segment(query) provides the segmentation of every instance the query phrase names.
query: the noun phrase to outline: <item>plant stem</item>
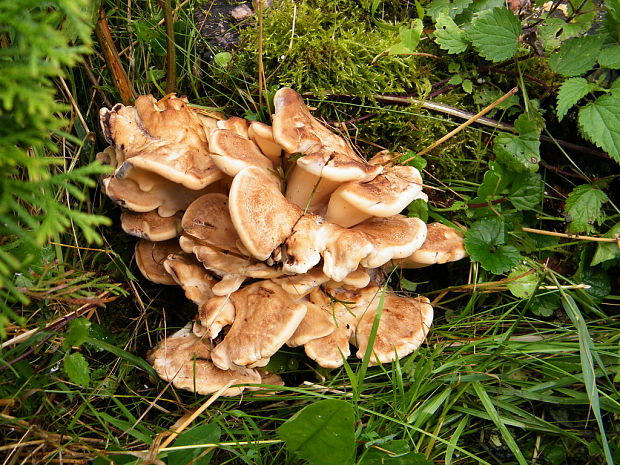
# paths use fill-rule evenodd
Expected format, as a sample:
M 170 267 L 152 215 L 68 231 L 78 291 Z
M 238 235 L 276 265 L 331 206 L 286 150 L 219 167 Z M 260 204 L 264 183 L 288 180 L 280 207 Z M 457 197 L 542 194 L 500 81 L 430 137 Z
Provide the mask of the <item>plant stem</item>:
M 159 0 L 164 13 L 164 18 L 166 31 L 167 45 L 166 61 L 167 65 L 166 88 L 166 93 L 168 94 L 176 92 L 176 47 L 174 37 L 174 20 L 172 10 L 171 11 L 169 0 Z

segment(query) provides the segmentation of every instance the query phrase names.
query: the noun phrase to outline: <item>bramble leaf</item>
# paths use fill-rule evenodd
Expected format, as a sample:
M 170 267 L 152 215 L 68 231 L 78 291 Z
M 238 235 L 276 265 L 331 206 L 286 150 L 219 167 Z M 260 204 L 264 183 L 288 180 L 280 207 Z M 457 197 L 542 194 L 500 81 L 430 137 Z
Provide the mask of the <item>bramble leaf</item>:
M 214 424 L 206 424 L 197 426 L 181 433 L 171 446 L 187 446 L 216 443 L 220 440 L 221 431 L 218 425 Z M 191 463 L 194 465 L 205 465 L 209 464 L 214 451 L 206 452 L 207 448 L 196 447 L 194 448 L 175 450 L 168 453 L 168 465 L 185 465 Z
M 604 218 L 601 209 L 603 204 L 609 200 L 606 194 L 595 185 L 585 184 L 576 187 L 567 197 L 565 207 L 566 218 L 569 223 L 567 229 L 568 233 L 593 232 L 593 223 L 596 222 L 600 223 Z
M 86 387 L 90 384 L 90 371 L 89 364 L 81 353 L 75 352 L 64 357 L 63 364 L 63 369 L 71 381 L 79 385 Z
M 459 28 L 450 16 L 444 12 L 443 12 L 438 16 L 435 28 L 435 41 L 443 50 L 447 50 L 449 54 L 456 54 L 464 52 L 468 46 L 468 42 L 465 35 L 465 32 Z
M 558 100 L 556 112 L 559 120 L 561 121 L 571 107 L 572 107 L 582 98 L 597 87 L 595 84 L 589 82 L 585 79 L 580 77 L 574 77 L 566 80 L 560 87 L 558 94 Z
M 615 242 L 599 242 L 590 265 L 593 267 L 601 263 L 620 258 L 620 248 L 617 241 Z M 620 234 L 620 222 L 617 222 L 603 237 L 612 238 L 617 238 Z
M 580 126 L 589 140 L 604 150 L 614 159 L 620 163 L 620 96 L 616 93 L 612 93 L 598 98 L 597 100 L 581 108 L 578 119 Z
M 620 69 L 620 45 L 613 45 L 602 49 L 598 57 L 598 61 L 601 66 L 605 68 L 616 69 Z
M 535 122 L 528 118 L 526 114 L 521 114 L 515 122 L 515 127 L 519 134 L 518 136 L 506 133 L 501 134 L 494 139 L 493 149 L 498 161 L 518 172 L 534 172 L 538 170 L 540 140 L 539 139 L 539 130 Z
M 70 321 L 68 330 L 64 340 L 62 344 L 65 349 L 72 347 L 76 347 L 82 345 L 87 339 L 89 335 L 90 330 L 91 322 L 85 318 L 78 318 Z
M 578 76 L 590 70 L 595 64 L 602 45 L 602 38 L 598 35 L 593 35 L 589 36 L 579 37 L 566 40 L 561 46 L 559 50 L 550 56 L 549 61 L 549 67 L 554 71 L 567 77 Z
M 420 219 L 425 222 L 428 220 L 428 203 L 423 199 L 417 199 L 410 203 L 407 209 L 407 217 L 416 217 Z
M 480 262 L 480 265 L 486 270 L 494 274 L 500 274 L 505 272 L 517 265 L 521 257 L 519 251 L 513 246 L 505 245 L 505 238 L 504 221 L 498 217 L 480 219 L 471 225 L 465 236 L 465 247 L 472 260 Z
M 354 411 L 351 404 L 342 400 L 329 399 L 319 401 L 305 407 L 277 429 L 278 434 L 285 442 L 288 450 L 313 465 L 345 465 L 352 461 L 355 448 L 354 423 Z
M 497 7 L 490 10 L 484 11 L 475 17 L 471 28 L 468 33 L 469 38 L 480 55 L 487 59 L 497 62 L 503 61 L 512 57 L 516 54 L 518 47 L 517 41 L 521 31 L 521 24 L 519 18 L 506 8 L 502 7 Z
M 465 10 L 469 5 L 473 3 L 473 0 L 433 0 L 428 6 L 426 10 L 428 15 L 436 22 L 439 16 L 444 12 L 450 17 L 453 18 Z

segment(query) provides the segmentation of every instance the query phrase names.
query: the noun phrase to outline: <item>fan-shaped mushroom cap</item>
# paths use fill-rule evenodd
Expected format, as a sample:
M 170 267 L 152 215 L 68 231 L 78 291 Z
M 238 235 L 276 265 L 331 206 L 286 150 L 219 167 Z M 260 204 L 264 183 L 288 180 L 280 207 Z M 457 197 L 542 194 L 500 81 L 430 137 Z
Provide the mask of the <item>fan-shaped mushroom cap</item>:
M 248 133 L 249 138 L 257 144 L 263 154 L 273 162 L 274 166 L 278 166 L 281 162 L 282 147 L 276 143 L 273 137 L 273 130 L 271 126 L 257 121 L 252 121 L 249 126 Z
M 435 264 L 441 264 L 460 260 L 468 255 L 464 247 L 464 238 L 462 234 L 454 229 L 440 223 L 432 223 L 427 225 L 427 235 L 426 239 L 421 247 L 408 257 L 401 260 L 394 260 L 394 264 L 406 268 L 419 268 Z
M 372 179 L 382 171 L 383 167 L 369 164 L 358 156 L 343 138 L 333 133 L 314 118 L 308 110 L 299 94 L 289 88 L 282 88 L 274 95 L 275 114 L 273 118 L 273 136 L 275 141 L 291 154 L 303 154 L 296 162 L 296 167 L 292 170 L 288 183 L 286 195 L 287 199 L 302 208 L 308 206 L 312 210 L 318 205 L 342 182 Z
M 279 286 L 270 281 L 259 281 L 243 288 L 231 295 L 231 299 L 236 311 L 235 320 L 221 343 L 216 346 L 212 353 L 213 362 L 222 369 L 226 369 L 236 366 L 247 366 L 255 364 L 260 361 L 265 361 L 275 353 L 285 342 L 289 340 L 306 314 L 306 305 L 302 302 L 296 301 Z
M 167 217 L 174 215 L 178 211 L 183 210 L 197 198 L 210 191 L 210 186 L 203 190 L 191 190 L 149 172 L 147 177 L 138 176 L 134 179 L 115 176 L 106 177 L 102 181 L 106 195 L 118 204 L 136 212 L 147 212 L 157 209 L 160 216 Z M 150 189 L 146 191 L 140 188 L 140 182 Z M 143 170 L 133 170 L 134 174 L 147 172 Z
M 173 254 L 177 254 L 182 251 L 177 240 L 173 239 L 167 241 L 153 242 L 141 239 L 136 243 L 135 250 L 135 257 L 137 265 L 144 277 L 153 282 L 166 285 L 175 285 L 176 283 L 172 276 L 168 273 L 164 267 L 164 262 L 169 255 Z
M 322 217 L 311 214 L 306 214 L 300 218 L 294 226 L 291 234 L 285 241 L 281 249 L 281 258 L 283 270 L 286 273 L 303 274 L 320 262 L 322 254 L 326 247 L 327 243 L 341 228 L 335 225 L 325 222 Z
M 96 154 L 96 160 L 105 165 L 108 165 L 115 169 L 124 161 L 124 156 L 122 151 L 118 150 L 111 146 L 107 146 L 103 151 Z
M 231 301 L 229 296 L 215 296 L 204 303 L 199 309 L 198 320 L 199 326 L 194 325 L 194 333 L 200 336 L 206 335 L 211 339 L 215 339 L 223 328 L 233 323 L 236 316 L 235 307 Z
M 217 128 L 231 131 L 240 136 L 246 139 L 249 139 L 248 131 L 250 123 L 246 119 L 234 116 L 227 119 L 220 120 L 216 122 Z
M 290 339 L 286 343 L 288 346 L 293 347 L 304 345 L 315 339 L 318 339 L 330 335 L 336 328 L 335 318 L 329 310 L 313 303 L 309 302 L 305 302 L 307 308 L 307 312 L 304 318 L 299 325 Z
M 365 233 L 350 229 L 339 229 L 327 243 L 323 255 L 324 263 L 323 268 L 323 272 L 332 279 L 337 282 L 341 282 L 352 272 L 356 270 L 361 262 L 373 252 L 374 246 Z
M 331 195 L 326 216 L 326 220 L 344 227 L 350 227 L 370 217 L 387 217 L 397 214 L 416 198 L 422 189 L 422 179 L 418 170 L 410 166 L 393 166 L 369 182 L 352 182 L 342 185 Z
M 175 282 L 183 288 L 186 297 L 198 305 L 202 305 L 206 301 L 214 296 L 212 288 L 217 282 L 205 269 L 195 257 L 191 255 L 179 254 L 172 254 L 167 257 L 163 263 L 166 272 L 172 277 Z
M 370 363 L 372 365 L 391 362 L 410 354 L 421 345 L 430 328 L 433 316 L 433 310 L 427 297 L 408 298 L 400 297 L 386 293 L 378 327 L 374 341 Z M 375 318 L 380 297 L 378 295 L 370 309 L 364 313 L 357 323 L 354 343 L 358 348 L 357 357 L 361 359 L 366 351 Z
M 127 234 L 151 241 L 160 241 L 172 239 L 178 236 L 181 230 L 181 220 L 182 216 L 178 213 L 169 217 L 163 217 L 158 214 L 156 210 L 141 213 L 128 211 L 121 214 L 121 227 Z
M 209 345 L 190 331 L 189 327 L 185 327 L 171 336 L 163 340 L 147 357 L 159 376 L 166 381 L 172 382 L 175 387 L 204 395 L 216 392 L 230 382 L 238 384 L 250 384 L 261 383 L 261 375 L 255 369 L 239 368 L 232 370 L 222 370 L 214 365 L 211 361 L 211 351 Z M 225 390 L 221 395 L 226 396 L 238 395 L 244 390 L 244 386 L 234 386 Z
M 234 178 L 229 195 L 229 208 L 232 221 L 243 244 L 249 253 L 258 260 L 267 260 L 271 254 L 292 232 L 294 226 L 302 215 L 301 210 L 296 206 L 289 203 L 281 193 L 277 179 L 265 170 L 254 167 L 248 167 L 239 172 Z
M 183 216 L 182 225 L 183 231 L 194 239 L 208 244 L 217 248 L 239 254 L 240 252 L 236 245 L 240 240 L 230 217 L 228 202 L 228 198 L 225 194 L 217 193 L 211 193 L 201 196 L 189 205 Z
M 418 218 L 410 218 L 400 215 L 396 215 L 386 218 L 372 218 L 359 224 L 351 229 L 365 233 L 374 247 L 367 257 L 361 259 L 361 265 L 367 268 L 376 268 L 383 265 L 392 259 L 406 257 L 421 247 L 426 238 L 427 231 L 426 224 Z
M 317 267 L 312 269 L 305 273 L 281 277 L 272 280 L 282 287 L 287 292 L 295 298 L 300 298 L 309 293 L 312 289 L 321 285 L 329 281 L 330 278 L 324 274 L 321 268 Z
M 232 131 L 223 129 L 216 129 L 211 132 L 209 143 L 209 150 L 212 160 L 219 169 L 228 175 L 235 176 L 244 168 L 250 166 L 254 166 L 268 170 L 273 169 L 273 165 L 270 159 L 265 156 L 254 142 Z
M 152 95 L 137 97 L 134 109 L 117 104 L 112 110 L 102 109 L 100 114 L 103 132 L 107 140 L 118 149 L 124 152 L 127 164 L 125 168 L 134 167 L 152 172 L 190 189 L 199 190 L 224 176 L 208 155 L 208 144 L 201 118 L 187 107 L 187 101 L 172 96 L 157 102 Z

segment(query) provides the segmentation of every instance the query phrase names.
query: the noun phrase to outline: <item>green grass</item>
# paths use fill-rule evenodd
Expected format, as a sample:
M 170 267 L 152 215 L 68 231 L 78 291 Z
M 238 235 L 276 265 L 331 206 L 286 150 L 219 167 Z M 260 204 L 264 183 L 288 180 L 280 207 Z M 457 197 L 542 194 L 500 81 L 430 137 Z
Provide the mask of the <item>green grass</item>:
M 399 362 L 375 368 L 352 358 L 343 368 L 331 371 L 316 367 L 300 350 L 282 349 L 276 365 L 287 386 L 267 393 L 246 391 L 241 397 L 219 398 L 186 428 L 215 424 L 221 433 L 216 441 L 195 441 L 193 450 L 212 454 L 211 463 L 282 464 L 304 463 L 288 453 L 276 429 L 304 407 L 324 399 L 346 399 L 355 411 L 356 464 L 391 441 L 403 441 L 421 463 L 452 464 L 605 464 L 605 454 L 620 463 L 620 394 L 620 331 L 617 265 L 603 271 L 612 279 L 605 295 L 568 287 L 589 278 L 595 285 L 606 282 L 583 267 L 593 252 L 592 244 L 574 240 L 548 241 L 538 236 L 510 232 L 529 266 L 540 270 L 540 284 L 551 287 L 530 298 L 515 298 L 499 278 L 466 261 L 404 273 L 405 278 L 418 284 L 417 291 L 433 300 L 436 316 L 427 344 Z M 13 310 L 23 318 L 24 327 L 9 327 L 9 339 L 32 328 L 35 335 L 0 349 L 0 456 L 2 464 L 41 463 L 149 463 L 181 464 L 172 454 L 176 443 L 157 449 L 179 420 L 204 404 L 209 398 L 180 391 L 156 378 L 144 359 L 149 348 L 194 317 L 195 309 L 177 289 L 144 282 L 132 262 L 133 240 L 119 233 L 118 209 L 95 188 L 83 188 L 88 200 L 70 207 L 111 217 L 113 226 L 99 228 L 104 244 L 93 247 L 79 230 L 70 230 L 45 248 L 29 288 L 31 302 L 14 304 Z M 356 2 L 323 0 L 299 5 L 295 13 L 291 1 L 265 16 L 265 67 L 270 92 L 287 83 L 314 95 L 309 101 L 326 121 L 347 121 L 374 113 L 374 117 L 348 126 L 349 134 L 366 155 L 376 151 L 367 141 L 396 150 L 422 150 L 462 121 L 410 106 L 398 107 L 379 104 L 371 95 L 395 92 L 428 96 L 431 84 L 450 77 L 447 58 L 387 57 L 371 70 L 367 62 L 394 42 L 397 33 L 379 27 Z M 226 69 L 204 59 L 213 50 L 202 40 L 191 16 L 197 4 L 190 0 L 175 12 L 178 90 L 196 104 L 221 108 L 230 115 L 268 117 L 265 108 L 258 108 L 256 30 L 253 24 L 241 32 L 240 48 Z M 433 216 L 469 225 L 477 217 L 452 207 L 460 194 L 474 197 L 492 156 L 491 129 L 472 126 L 426 156 Z M 66 75 L 68 90 L 58 95 L 69 105 L 63 115 L 71 123 L 55 141 L 68 161 L 64 169 L 88 163 L 105 144 L 97 128 L 104 95 L 112 104 L 120 98 L 97 45 L 92 53 Z M 126 2 L 105 1 L 104 6 L 115 43 L 136 92 L 161 96 L 165 83 L 165 34 L 157 1 L 128 7 Z M 546 193 L 539 209 L 519 215 L 532 216 L 541 230 L 560 226 L 562 212 L 560 204 L 579 180 L 542 169 Z M 68 321 L 53 322 L 86 304 L 81 312 L 91 323 L 87 339 L 77 347 L 65 347 Z M 88 386 L 74 385 L 63 369 L 63 360 L 71 353 L 82 353 L 90 368 Z M 476 113 L 483 105 L 457 87 L 434 99 Z M 415 10 L 414 3 L 383 3 L 375 14 L 387 22 Z M 534 58 L 522 66 L 553 87 L 553 75 Z M 505 72 L 485 76 L 495 90 L 512 85 Z M 471 74 L 483 61 L 473 55 L 455 59 Z M 542 158 L 567 169 L 562 154 L 548 146 Z M 553 302 L 551 314 L 543 317 L 532 312 L 541 297 Z M 527 90 L 543 105 L 552 105 L 546 90 L 533 86 Z M 429 39 L 421 41 L 421 51 L 441 53 Z M 613 203 L 608 208 L 607 226 L 619 219 Z M 292 19 L 296 13 L 296 38 L 289 50 Z M 607 159 L 605 169 L 615 177 L 619 168 Z M 92 69 L 100 85 L 94 86 L 84 68 Z M 515 120 L 508 110 L 492 117 Z M 65 203 L 67 193 L 59 187 L 56 198 Z M 570 153 L 576 164 L 585 164 L 579 154 Z M 339 62 L 323 62 L 328 51 Z M 95 307 L 103 291 L 108 303 Z M 403 463 L 388 455 L 385 463 Z M 509 63 L 506 71 L 517 73 L 516 67 Z M 397 275 L 389 283 L 398 287 Z M 331 36 L 342 33 L 341 42 Z

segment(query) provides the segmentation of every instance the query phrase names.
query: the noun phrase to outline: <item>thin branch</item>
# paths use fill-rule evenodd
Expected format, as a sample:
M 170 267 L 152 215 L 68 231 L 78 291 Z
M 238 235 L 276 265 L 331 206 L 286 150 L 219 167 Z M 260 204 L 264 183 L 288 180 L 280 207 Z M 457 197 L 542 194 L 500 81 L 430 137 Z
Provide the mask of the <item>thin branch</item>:
M 159 0 L 164 13 L 164 19 L 166 31 L 167 46 L 166 61 L 167 65 L 166 86 L 166 93 L 169 94 L 176 92 L 176 46 L 174 38 L 174 20 L 172 10 L 170 6 L 170 0 Z

